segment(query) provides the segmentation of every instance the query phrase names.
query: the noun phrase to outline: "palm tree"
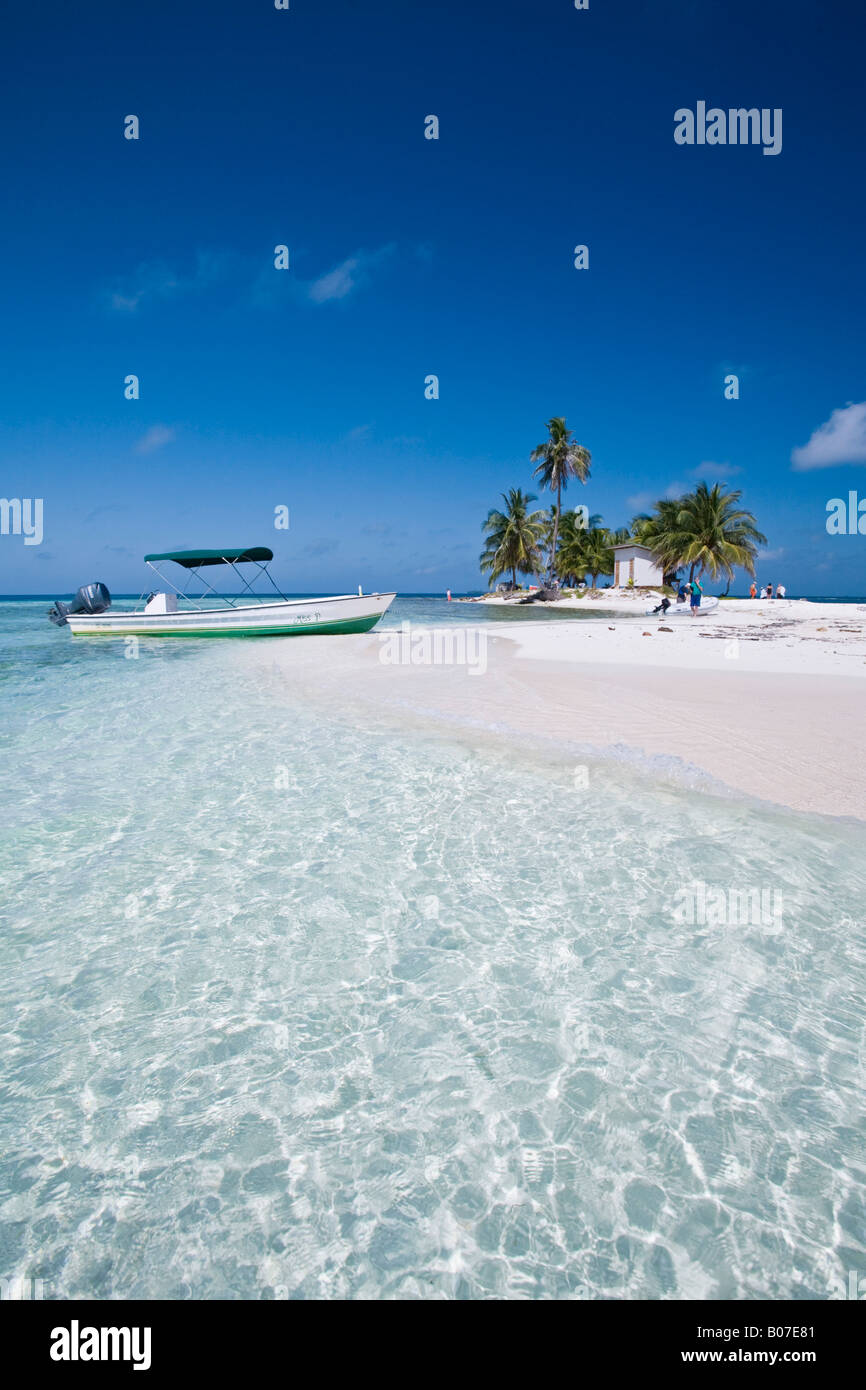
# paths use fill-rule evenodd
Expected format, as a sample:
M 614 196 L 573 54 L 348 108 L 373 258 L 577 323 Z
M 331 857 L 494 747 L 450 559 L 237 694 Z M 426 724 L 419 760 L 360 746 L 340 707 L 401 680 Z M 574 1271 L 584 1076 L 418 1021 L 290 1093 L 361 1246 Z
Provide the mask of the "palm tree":
M 708 572 L 714 580 L 722 574 L 730 581 L 737 566 L 753 576 L 758 547 L 766 542 L 766 537 L 759 531 L 753 514 L 737 506 L 742 496 L 741 491 L 723 492 L 723 485 L 701 482 L 694 491 L 678 499 L 664 499 L 658 503 L 641 538 L 653 551 L 666 572 L 684 565 L 689 565 L 689 580 L 693 579 L 696 568 Z
M 583 581 L 586 571 L 585 555 L 586 549 L 585 540 L 588 528 L 578 524 L 578 520 L 573 512 L 568 512 L 563 515 L 559 536 L 559 542 L 554 558 L 554 564 L 557 575 L 562 582 L 575 585 Z
M 535 494 L 525 494 L 519 489 L 511 489 L 502 495 L 506 511 L 491 509 L 483 526 L 485 545 L 479 560 L 480 571 L 489 575 L 488 584 L 491 585 L 510 570 L 514 587 L 517 587 L 517 571 L 534 575 L 540 568 L 542 559 L 539 543 L 544 531 L 545 515 L 543 511 L 528 512 L 529 504 L 537 500 Z
M 633 517 L 630 524 L 630 535 L 632 539 L 640 543 L 644 543 L 647 536 L 653 523 L 653 517 L 648 513 L 640 513 Z
M 672 583 L 682 562 L 675 538 L 678 534 L 678 519 L 683 503 L 683 498 L 663 498 L 656 503 L 654 514 L 641 513 L 631 519 L 631 537 L 652 550 L 661 566 L 665 583 Z
M 706 569 L 714 579 L 723 574 L 730 579 L 736 567 L 740 567 L 753 577 L 758 546 L 766 544 L 767 537 L 758 530 L 753 514 L 737 506 L 742 496 L 741 491 L 723 492 L 721 483 L 710 487 L 702 481 L 695 490 L 684 499 L 679 521 L 682 533 L 687 540 L 681 563 L 690 565 L 689 579 L 693 579 L 695 568 L 699 565 L 702 573 Z
M 549 438 L 532 451 L 530 460 L 537 463 L 533 476 L 538 477 L 543 488 L 556 492 L 556 504 L 550 550 L 549 569 L 554 573 L 561 504 L 561 494 L 570 479 L 576 478 L 584 484 L 590 476 L 591 454 L 584 446 L 577 444 L 563 417 L 554 417 L 547 422 Z
M 588 570 L 586 561 L 587 553 L 587 537 L 590 531 L 602 526 L 602 516 L 595 514 L 586 519 L 572 511 L 562 513 L 559 535 L 559 543 L 554 559 L 555 570 L 559 578 L 565 583 L 577 584 L 582 582 Z
M 595 588 L 597 579 L 601 574 L 607 575 L 614 573 L 614 553 L 612 547 L 614 543 L 612 533 L 605 527 L 591 527 L 585 533 L 585 553 L 586 571 L 590 576 L 593 588 Z
M 556 509 L 553 505 L 548 509 L 544 509 L 543 514 L 544 520 L 542 534 L 540 540 L 541 547 L 546 551 L 550 550 L 556 524 Z

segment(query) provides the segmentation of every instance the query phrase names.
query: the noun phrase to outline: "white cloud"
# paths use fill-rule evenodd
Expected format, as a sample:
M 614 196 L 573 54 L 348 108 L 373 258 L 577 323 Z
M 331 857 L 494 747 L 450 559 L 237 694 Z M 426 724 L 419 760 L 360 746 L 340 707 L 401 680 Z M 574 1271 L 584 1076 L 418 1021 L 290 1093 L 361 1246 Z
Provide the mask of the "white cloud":
M 316 303 L 345 298 L 356 287 L 357 281 L 356 276 L 360 263 L 357 257 L 351 257 L 330 272 L 312 283 L 309 287 L 309 297 Z
M 160 425 L 155 425 L 150 428 L 134 446 L 134 451 L 138 454 L 149 454 L 171 442 L 177 437 L 174 429 Z
M 179 294 L 192 293 L 208 288 L 224 277 L 231 268 L 233 257 L 226 252 L 196 251 L 193 268 L 189 274 L 179 274 L 161 260 L 141 264 L 109 294 L 108 301 L 113 309 L 129 313 L 135 312 L 142 303 L 167 299 Z
M 390 243 L 371 251 L 359 249 L 321 276 L 308 280 L 298 274 L 298 267 L 303 264 L 306 258 L 303 248 L 292 248 L 292 271 L 275 273 L 270 262 L 261 265 L 248 293 L 249 302 L 261 308 L 273 308 L 288 302 L 301 302 L 323 304 L 347 299 L 355 292 L 369 283 L 373 271 L 396 250 L 396 244 Z
M 850 403 L 845 407 L 834 410 L 828 420 L 814 431 L 806 445 L 795 448 L 790 456 L 795 470 L 802 471 L 827 467 L 840 464 L 866 463 L 866 402 Z
M 357 251 L 329 272 L 310 283 L 307 288 L 308 297 L 315 303 L 322 303 L 346 298 L 354 290 L 367 281 L 369 271 L 390 255 L 394 249 L 393 244 L 388 244 L 372 252 Z
M 660 498 L 668 499 L 680 497 L 689 490 L 685 483 L 674 481 L 666 486 L 663 491 L 643 491 L 626 498 L 626 505 L 633 510 L 641 512 L 650 510 Z
M 742 467 L 728 463 L 720 465 L 712 461 L 707 461 L 702 463 L 696 468 L 692 470 L 689 476 L 693 479 L 700 481 L 715 479 L 727 480 L 731 477 L 739 475 L 743 472 Z
M 629 509 L 639 512 L 647 511 L 653 506 L 656 499 L 656 495 L 647 491 L 626 497 L 626 504 Z
M 178 281 L 173 272 L 161 262 L 140 265 L 124 284 L 112 293 L 110 299 L 112 308 L 126 312 L 135 312 L 142 300 L 159 299 L 170 296 L 177 287 Z

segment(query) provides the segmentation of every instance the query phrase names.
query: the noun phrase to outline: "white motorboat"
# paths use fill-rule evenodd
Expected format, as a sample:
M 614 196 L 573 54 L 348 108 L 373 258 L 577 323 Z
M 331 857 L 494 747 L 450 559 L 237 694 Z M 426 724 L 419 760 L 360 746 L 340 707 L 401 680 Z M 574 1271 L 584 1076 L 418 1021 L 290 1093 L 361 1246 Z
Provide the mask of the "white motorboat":
M 101 582 L 83 586 L 71 603 L 57 602 L 48 615 L 57 625 L 68 625 L 73 635 L 152 636 L 238 636 L 366 633 L 379 621 L 395 598 L 395 593 L 344 595 L 290 600 L 279 591 L 266 567 L 274 555 L 267 547 L 250 547 L 243 549 L 169 552 L 144 556 L 147 563 L 172 592 L 157 591 L 142 596 L 143 606 L 133 611 L 111 611 L 111 595 Z M 200 573 L 201 568 L 229 564 L 244 584 L 240 603 L 235 596 L 220 595 Z M 191 599 L 185 591 L 179 590 L 157 569 L 157 562 L 173 561 L 189 572 L 187 586 L 197 578 L 213 598 L 202 604 L 203 595 Z M 259 599 L 235 565 L 255 564 L 271 583 L 280 600 Z

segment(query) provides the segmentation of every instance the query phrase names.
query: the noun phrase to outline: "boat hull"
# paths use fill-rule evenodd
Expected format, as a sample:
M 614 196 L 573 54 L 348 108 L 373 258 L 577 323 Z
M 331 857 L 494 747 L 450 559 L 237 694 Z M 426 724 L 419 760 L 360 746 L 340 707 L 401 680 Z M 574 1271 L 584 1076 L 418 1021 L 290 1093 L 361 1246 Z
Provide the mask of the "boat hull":
M 333 635 L 368 632 L 388 610 L 396 594 L 391 593 L 365 596 L 344 596 L 197 610 L 186 610 L 168 614 L 114 613 L 71 615 L 66 620 L 74 636 L 199 637 L 227 637 Z

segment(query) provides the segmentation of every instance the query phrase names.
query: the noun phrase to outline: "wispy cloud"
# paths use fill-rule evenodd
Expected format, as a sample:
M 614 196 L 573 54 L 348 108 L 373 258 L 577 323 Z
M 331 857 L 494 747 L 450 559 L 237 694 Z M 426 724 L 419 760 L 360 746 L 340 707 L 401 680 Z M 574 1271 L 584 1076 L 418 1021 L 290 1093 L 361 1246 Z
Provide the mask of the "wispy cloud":
M 275 306 L 288 298 L 318 305 L 346 299 L 370 283 L 374 272 L 397 250 L 395 242 L 371 250 L 359 249 L 324 273 L 312 279 L 305 279 L 297 274 L 294 252 L 290 271 L 275 269 L 271 250 L 267 247 L 257 259 L 233 251 L 198 250 L 190 267 L 178 267 L 160 259 L 142 262 L 129 272 L 116 278 L 99 292 L 102 300 L 114 313 L 132 314 L 151 305 L 169 302 L 208 290 L 222 283 L 242 301 L 261 307 Z
M 177 287 L 178 279 L 168 266 L 160 262 L 153 262 L 139 265 L 134 272 L 122 281 L 118 281 L 114 290 L 110 292 L 110 305 L 115 310 L 123 312 L 135 312 L 144 300 L 162 299 L 171 295 Z
M 723 361 L 713 366 L 711 374 L 713 382 L 717 383 L 730 375 L 735 375 L 741 383 L 745 379 L 761 378 L 761 367 L 756 367 L 746 363 L 737 363 L 729 361 Z
M 414 448 L 424 443 L 424 439 L 420 436 L 414 435 L 399 435 L 395 436 L 385 436 L 378 441 L 386 448 Z M 373 440 L 375 433 L 374 424 L 368 423 L 351 428 L 343 437 L 345 442 L 352 443 Z
M 673 481 L 660 491 L 652 491 L 646 490 L 627 497 L 626 504 L 629 508 L 639 511 L 644 511 L 653 506 L 661 498 L 667 499 L 681 496 L 688 491 L 687 485 L 679 481 Z
M 337 549 L 337 541 L 330 539 L 319 539 L 304 546 L 304 554 L 314 557 L 319 557 L 332 552 Z
M 148 429 L 134 447 L 134 452 L 138 454 L 148 454 L 174 441 L 176 434 L 175 429 L 161 425 L 156 425 Z
M 163 261 L 157 260 L 143 263 L 127 276 L 118 278 L 107 294 L 108 305 L 115 311 L 131 313 L 137 311 L 140 306 L 152 302 L 166 300 L 183 294 L 194 293 L 210 287 L 228 274 L 236 259 L 231 253 L 211 251 L 197 251 L 192 269 L 186 273 L 176 270 Z
M 317 303 L 344 298 L 351 293 L 358 283 L 358 273 L 360 269 L 360 261 L 355 257 L 350 257 L 330 272 L 313 282 L 308 288 L 309 298 Z
M 834 410 L 829 419 L 815 430 L 806 445 L 795 448 L 791 455 L 792 467 L 799 472 L 842 464 L 866 463 L 866 402 L 850 403 L 845 407 Z
M 688 473 L 689 483 L 678 480 L 671 481 L 662 491 L 645 490 L 627 497 L 626 505 L 633 510 L 645 511 L 651 508 L 658 500 L 676 498 L 691 491 L 690 482 L 699 481 L 706 481 L 710 484 L 718 480 L 723 482 L 741 473 L 743 469 L 738 465 L 720 464 L 711 461 L 705 461 Z
M 359 250 L 328 272 L 307 285 L 307 296 L 313 302 L 319 304 L 346 298 L 358 288 L 369 282 L 371 272 L 392 254 L 395 248 L 392 243 L 372 251 Z
M 728 463 L 721 464 L 711 461 L 707 461 L 702 463 L 688 474 L 691 479 L 701 481 L 708 480 L 726 480 L 742 473 L 743 469 L 739 466 Z
M 121 512 L 127 510 L 119 504 L 105 504 L 98 506 L 89 512 L 84 518 L 84 524 L 93 522 L 103 515 L 114 512 Z

